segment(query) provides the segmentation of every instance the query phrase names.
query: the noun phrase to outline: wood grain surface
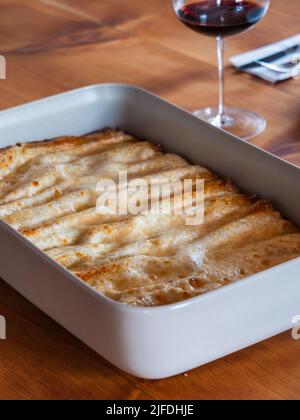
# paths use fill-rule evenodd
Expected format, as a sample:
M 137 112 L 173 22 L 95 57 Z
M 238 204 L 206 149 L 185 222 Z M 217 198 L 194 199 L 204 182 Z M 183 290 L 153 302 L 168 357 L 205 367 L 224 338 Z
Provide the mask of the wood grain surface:
M 0 82 L 0 105 L 2 109 L 89 84 L 105 82 L 126 82 L 140 85 L 189 110 L 215 104 L 217 100 L 216 54 L 214 41 L 198 35 L 187 29 L 175 19 L 168 0 L 0 0 L 0 51 L 7 59 L 7 80 Z M 293 341 L 289 332 L 206 366 L 177 377 L 160 381 L 145 381 L 126 375 L 95 354 L 5 284 L 0 280 L 0 314 L 7 318 L 7 340 L 0 342 L 0 399 L 232 399 L 300 399 L 300 342 Z M 268 128 L 264 134 L 254 140 L 256 144 L 300 166 L 300 80 L 293 80 L 274 86 L 237 71 L 227 65 L 226 98 L 229 105 L 243 106 L 263 114 L 268 119 Z M 229 41 L 227 54 L 231 56 L 299 32 L 300 0 L 273 0 L 269 14 L 256 29 Z

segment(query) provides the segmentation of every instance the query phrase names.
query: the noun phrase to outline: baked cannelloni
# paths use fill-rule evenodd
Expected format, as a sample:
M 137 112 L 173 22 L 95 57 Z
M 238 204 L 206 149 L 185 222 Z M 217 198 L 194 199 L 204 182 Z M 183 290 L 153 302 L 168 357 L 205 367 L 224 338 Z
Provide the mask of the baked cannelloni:
M 177 155 L 163 153 L 161 149 L 148 142 L 142 141 L 119 131 L 106 130 L 100 133 L 83 137 L 65 137 L 50 141 L 22 144 L 0 151 L 0 218 L 80 279 L 107 297 L 122 303 L 139 306 L 154 306 L 175 303 L 211 291 L 269 268 L 300 256 L 300 232 L 293 224 L 285 220 L 268 202 L 242 194 L 229 182 L 221 180 L 206 168 L 192 165 Z M 142 179 L 149 185 L 153 179 L 158 181 L 162 178 L 171 181 L 204 180 L 204 219 L 201 224 L 192 226 L 186 224 L 186 215 L 174 211 L 169 214 L 154 214 L 142 210 L 136 214 L 102 213 L 97 210 L 97 201 L 99 197 L 98 184 L 103 178 L 117 181 L 120 171 L 126 171 L 129 180 Z M 159 199 L 161 206 L 166 198 L 161 195 Z M 192 190 L 190 204 L 194 208 Z

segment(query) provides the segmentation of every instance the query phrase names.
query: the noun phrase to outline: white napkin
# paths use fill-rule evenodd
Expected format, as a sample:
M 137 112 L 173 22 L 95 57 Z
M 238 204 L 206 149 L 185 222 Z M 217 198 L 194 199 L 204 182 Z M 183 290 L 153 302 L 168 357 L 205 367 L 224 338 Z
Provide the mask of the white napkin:
M 297 72 L 291 70 L 289 73 L 280 73 L 265 68 L 254 62 L 260 60 L 278 65 L 285 64 L 300 58 L 300 34 L 296 35 L 286 39 L 263 47 L 255 50 L 232 57 L 230 61 L 238 69 L 259 77 L 271 83 L 276 83 L 295 77 L 300 76 L 300 66 Z

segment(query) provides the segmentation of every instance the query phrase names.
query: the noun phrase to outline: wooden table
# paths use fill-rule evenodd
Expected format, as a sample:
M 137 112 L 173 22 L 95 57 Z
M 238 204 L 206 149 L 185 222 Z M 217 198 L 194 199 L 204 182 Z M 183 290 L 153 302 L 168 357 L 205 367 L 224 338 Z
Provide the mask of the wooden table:
M 7 59 L 7 80 L 0 83 L 0 107 L 5 108 L 85 85 L 104 82 L 126 82 L 140 85 L 189 110 L 217 103 L 217 77 L 214 41 L 193 33 L 180 24 L 174 17 L 168 0 L 0 0 L 0 51 Z M 4 283 L 0 281 L 0 314 L 7 318 L 8 339 L 0 342 L 0 399 L 184 399 L 300 399 L 300 342 L 293 341 L 289 332 L 224 359 L 175 378 L 158 381 L 145 381 L 126 375 L 95 354 L 42 313 Z M 256 144 L 296 164 L 300 164 L 300 81 L 294 80 L 273 86 L 227 67 L 227 104 L 244 106 L 264 114 L 268 121 L 268 130 L 255 140 Z M 272 0 L 271 9 L 266 19 L 253 31 L 231 40 L 228 49 L 228 54 L 235 54 L 298 33 L 300 16 L 299 0 L 286 1 Z

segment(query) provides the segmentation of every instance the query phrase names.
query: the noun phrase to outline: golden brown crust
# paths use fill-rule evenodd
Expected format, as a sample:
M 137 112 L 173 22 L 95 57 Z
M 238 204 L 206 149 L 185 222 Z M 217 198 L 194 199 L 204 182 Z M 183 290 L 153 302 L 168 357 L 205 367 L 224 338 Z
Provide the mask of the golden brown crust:
M 24 144 L 0 150 L 0 218 L 12 226 L 51 257 L 98 291 L 113 299 L 126 304 L 144 306 L 163 305 L 176 302 L 208 292 L 276 265 L 300 256 L 300 232 L 293 224 L 283 219 L 269 202 L 239 193 L 238 189 L 228 181 L 220 180 L 210 171 L 200 166 L 192 166 L 177 155 L 163 154 L 160 148 L 118 131 L 107 129 L 102 132 L 83 137 L 67 136 L 52 140 Z M 96 212 L 97 182 L 104 178 L 116 179 L 121 170 L 126 170 L 130 179 L 144 178 L 148 189 L 153 180 L 175 181 L 188 179 L 192 180 L 194 189 L 198 179 L 204 179 L 205 212 L 204 223 L 198 226 L 187 226 L 185 214 L 155 215 L 141 212 L 134 216 L 126 215 L 101 215 Z M 190 211 L 196 203 L 196 195 L 193 191 L 186 194 L 190 199 Z M 162 202 L 166 199 L 162 196 L 158 199 Z

